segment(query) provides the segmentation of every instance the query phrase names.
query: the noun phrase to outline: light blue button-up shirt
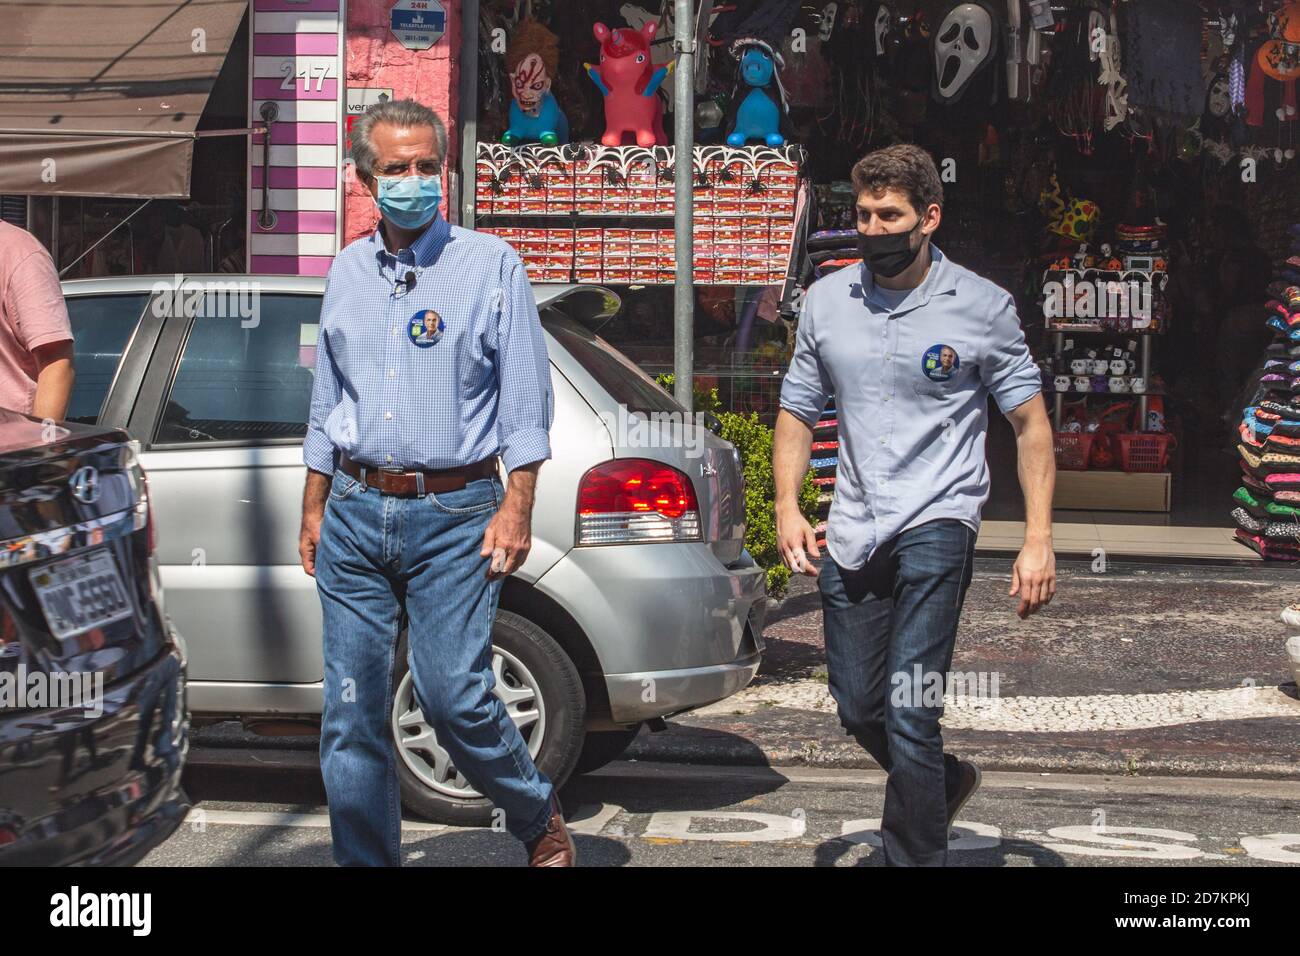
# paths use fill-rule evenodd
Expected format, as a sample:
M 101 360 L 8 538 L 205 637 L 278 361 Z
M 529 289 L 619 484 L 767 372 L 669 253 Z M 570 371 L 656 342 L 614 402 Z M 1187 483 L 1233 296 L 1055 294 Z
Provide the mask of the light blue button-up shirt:
M 439 216 L 409 248 L 390 254 L 379 231 L 350 243 L 331 263 L 322 306 L 309 425 L 304 444 L 304 461 L 309 468 L 329 474 L 334 470 L 339 450 L 361 463 L 378 467 L 436 469 L 463 466 L 499 454 L 507 471 L 550 457 L 549 429 L 553 419 L 553 398 L 548 357 L 534 297 L 521 259 L 509 245 L 495 237 L 455 227 Z M 415 273 L 413 288 L 404 282 L 408 273 Z
M 864 266 L 845 268 L 814 283 L 805 297 L 791 366 L 781 389 L 781 406 L 810 425 L 817 421 L 834 393 L 838 423 L 839 461 L 826 539 L 831 557 L 844 568 L 861 568 L 878 547 L 906 530 L 936 518 L 956 518 L 978 532 L 981 510 L 991 490 L 985 450 L 990 392 L 1004 415 L 1041 393 L 1041 373 L 1031 358 L 1010 293 L 949 260 L 931 243 L 932 263 L 923 282 L 893 307 Z

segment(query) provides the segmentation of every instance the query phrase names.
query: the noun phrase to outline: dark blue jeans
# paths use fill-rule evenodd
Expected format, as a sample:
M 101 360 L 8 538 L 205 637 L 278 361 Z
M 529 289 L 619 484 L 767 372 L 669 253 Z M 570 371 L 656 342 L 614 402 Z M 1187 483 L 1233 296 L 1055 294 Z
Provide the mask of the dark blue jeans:
M 938 519 L 908 530 L 881 546 L 862 569 L 842 569 L 829 557 L 822 562 L 818 578 L 822 599 L 829 687 L 843 725 L 888 773 L 881 832 L 886 862 L 891 865 L 945 865 L 947 857 L 947 800 L 958 785 L 958 761 L 943 751 L 940 724 L 944 706 L 923 678 L 936 674 L 946 690 L 960 612 L 971 577 L 976 533 L 954 519 Z
M 390 716 L 394 692 L 394 668 L 403 609 L 408 619 L 408 657 L 417 701 L 426 719 L 461 774 L 504 813 L 504 828 L 523 841 L 542 833 L 550 816 L 551 781 L 537 769 L 519 732 L 493 688 L 491 633 L 502 582 L 485 578 L 490 559 L 479 556 L 487 524 L 501 503 L 503 491 L 499 478 L 472 480 L 462 490 L 407 498 L 385 496 L 341 472 L 334 473 L 318 545 L 316 581 L 323 611 L 324 701 L 320 747 L 322 773 L 327 793 L 335 860 L 341 865 L 400 865 L 400 801 Z

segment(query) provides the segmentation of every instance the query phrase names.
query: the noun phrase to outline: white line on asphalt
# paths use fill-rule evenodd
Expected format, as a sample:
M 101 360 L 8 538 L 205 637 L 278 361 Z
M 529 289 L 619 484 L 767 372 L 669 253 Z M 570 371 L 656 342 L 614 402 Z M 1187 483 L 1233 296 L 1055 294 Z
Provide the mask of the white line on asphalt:
M 1012 697 L 965 695 L 945 697 L 944 728 L 1008 732 L 1056 733 L 1142 729 L 1202 722 L 1277 717 L 1300 717 L 1300 704 L 1275 686 L 1144 694 L 1122 694 L 1055 697 Z M 778 706 L 824 713 L 837 712 L 827 684 L 817 680 L 802 680 L 752 686 L 695 714 L 747 714 L 763 707 Z
M 211 824 L 262 827 L 283 827 L 330 828 L 329 813 L 287 811 L 252 811 L 207 809 L 200 806 L 190 811 L 184 823 L 194 826 Z M 566 816 L 566 823 L 571 831 L 581 834 L 596 834 L 624 808 L 612 804 L 587 804 L 578 807 Z M 455 827 L 424 821 L 415 821 L 404 819 L 401 824 L 403 832 L 438 832 L 450 830 L 462 831 L 484 829 L 489 827 Z
M 1194 777 L 1133 777 L 1108 775 L 983 771 L 982 789 L 1028 789 L 1104 793 L 1116 793 L 1203 797 L 1208 796 L 1300 800 L 1300 781 L 1240 778 Z M 882 770 L 796 767 L 761 767 L 663 763 L 648 761 L 616 761 L 588 775 L 585 779 L 675 779 L 701 782 L 734 780 L 815 785 L 885 785 L 888 776 Z

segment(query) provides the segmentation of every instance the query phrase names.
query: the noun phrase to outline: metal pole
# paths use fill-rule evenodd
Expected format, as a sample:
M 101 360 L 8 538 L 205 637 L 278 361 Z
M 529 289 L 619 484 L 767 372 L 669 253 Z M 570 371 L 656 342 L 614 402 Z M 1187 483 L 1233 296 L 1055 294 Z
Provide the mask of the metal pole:
M 693 319 L 694 305 L 693 234 L 693 174 L 695 19 L 692 0 L 674 0 L 675 50 L 674 142 L 675 146 L 675 248 L 676 268 L 674 298 L 674 391 L 678 402 L 693 412 Z
M 459 226 L 473 230 L 475 222 L 476 171 L 479 52 L 479 0 L 463 0 L 461 7 L 461 31 L 459 108 L 461 138 L 460 149 L 460 211 Z

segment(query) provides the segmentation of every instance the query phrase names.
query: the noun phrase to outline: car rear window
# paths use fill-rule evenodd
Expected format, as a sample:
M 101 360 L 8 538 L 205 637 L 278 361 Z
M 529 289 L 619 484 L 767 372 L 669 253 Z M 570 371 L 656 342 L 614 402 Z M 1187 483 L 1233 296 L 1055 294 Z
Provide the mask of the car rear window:
M 149 296 L 146 292 L 133 294 L 68 296 L 66 300 L 74 342 L 75 379 L 66 420 L 74 422 L 93 424 L 97 422 L 109 388 L 115 376 L 125 348 L 141 318 Z
M 631 411 L 646 414 L 661 412 L 683 413 L 685 409 L 672 396 L 612 345 L 571 318 L 554 309 L 547 309 L 542 314 L 543 326 L 609 394 L 619 404 Z

